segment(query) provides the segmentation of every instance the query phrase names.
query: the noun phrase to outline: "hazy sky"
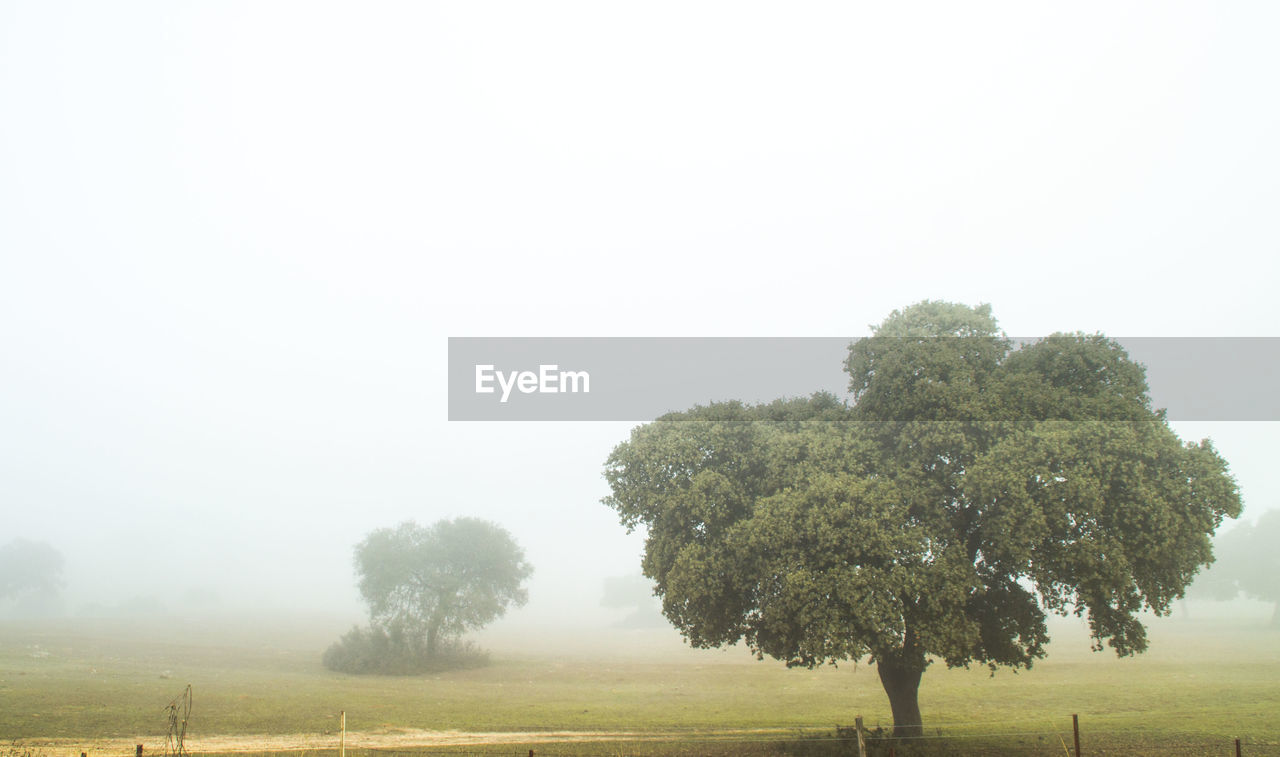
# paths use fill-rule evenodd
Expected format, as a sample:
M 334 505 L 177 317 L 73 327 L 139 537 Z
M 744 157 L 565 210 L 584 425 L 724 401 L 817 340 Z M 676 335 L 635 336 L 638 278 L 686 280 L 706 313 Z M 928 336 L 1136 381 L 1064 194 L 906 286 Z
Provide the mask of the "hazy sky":
M 527 618 L 563 618 L 598 609 L 601 576 L 635 571 L 640 547 L 603 505 L 602 461 L 629 424 L 451 424 L 446 421 L 447 336 L 859 336 L 893 309 L 927 298 L 990 304 L 1010 335 L 1096 329 L 1115 336 L 1279 336 L 1280 82 L 1280 5 L 1273 3 L 812 3 L 174 2 L 64 3 L 0 1 L 0 544 L 16 536 L 50 541 L 67 555 L 69 591 L 79 602 L 153 593 L 175 599 L 186 585 L 217 587 L 224 601 L 354 609 L 350 549 L 370 528 L 467 513 L 495 519 L 516 533 L 537 569 Z M 1280 423 L 1177 424 L 1186 437 L 1213 436 L 1238 475 L 1250 514 L 1280 506 Z

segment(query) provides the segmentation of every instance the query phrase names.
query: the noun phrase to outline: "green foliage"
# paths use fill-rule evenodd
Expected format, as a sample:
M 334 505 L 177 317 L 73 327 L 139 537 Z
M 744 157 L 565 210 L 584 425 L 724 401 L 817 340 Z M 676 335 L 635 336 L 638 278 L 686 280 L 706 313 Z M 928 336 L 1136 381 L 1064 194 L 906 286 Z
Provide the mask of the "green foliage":
M 371 626 L 368 631 L 354 630 L 330 650 L 334 662 L 343 661 L 341 670 L 377 668 L 377 672 L 389 672 L 399 658 L 403 672 L 413 672 L 448 649 L 459 650 L 452 640 L 465 631 L 477 629 L 501 616 L 511 606 L 522 606 L 528 599 L 522 584 L 533 572 L 521 549 L 507 531 L 492 523 L 471 517 L 439 521 L 426 529 L 409 521 L 393 529 L 379 529 L 369 534 L 355 549 L 355 565 L 359 578 L 359 589 L 371 612 Z
M 1208 442 L 1182 444 L 1149 402 L 1143 370 L 1116 343 L 1099 335 L 1058 334 L 1015 351 L 985 307 L 925 302 L 890 315 L 871 337 L 852 344 L 845 364 L 855 402 L 847 407 L 828 394 L 752 407 L 733 402 L 700 406 L 637 428 L 608 458 L 605 474 L 613 493 L 603 500 L 629 529 L 643 526 L 648 533 L 642 571 L 655 582 L 667 616 L 695 647 L 714 647 L 745 640 L 757 654 L 808 667 L 869 656 L 876 662 L 899 724 L 919 725 L 916 695 L 920 673 L 936 658 L 953 667 L 975 663 L 1026 668 L 1045 654 L 1045 611 L 1086 615 L 1096 647 L 1108 643 L 1122 656 L 1145 650 L 1147 642 L 1139 611 L 1166 613 L 1200 567 L 1211 560 L 1209 537 L 1224 517 L 1239 515 L 1239 496 L 1225 464 Z
M 352 674 L 409 675 L 448 670 L 456 670 L 479 667 L 488 664 L 488 654 L 477 649 L 473 644 L 450 639 L 441 642 L 433 654 L 429 655 L 422 639 L 397 627 L 387 628 L 373 626 L 366 628 L 354 627 L 326 650 L 321 661 L 330 670 Z

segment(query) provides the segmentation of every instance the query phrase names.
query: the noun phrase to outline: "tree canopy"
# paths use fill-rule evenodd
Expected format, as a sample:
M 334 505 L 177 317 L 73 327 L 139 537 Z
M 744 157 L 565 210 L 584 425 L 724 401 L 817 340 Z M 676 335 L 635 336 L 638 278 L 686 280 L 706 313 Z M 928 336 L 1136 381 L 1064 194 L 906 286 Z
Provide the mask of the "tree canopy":
M 432 664 L 444 645 L 466 631 L 478 629 L 502 616 L 510 606 L 522 606 L 528 599 L 523 583 L 533 572 L 520 547 L 504 528 L 482 519 L 463 517 L 424 527 L 412 522 L 371 532 L 355 549 L 354 561 L 361 595 L 370 609 L 371 627 L 368 632 L 356 629 L 326 654 L 327 665 L 356 672 L 414 672 Z M 386 661 L 387 656 L 405 659 Z
M 523 551 L 505 529 L 481 519 L 467 517 L 439 521 L 427 529 L 409 521 L 393 529 L 380 529 L 369 534 L 354 550 L 361 595 L 368 604 L 375 624 L 396 625 L 423 633 L 429 652 L 433 651 L 437 639 L 477 629 L 502 616 L 509 606 L 522 606 L 528 599 L 522 584 L 532 573 L 532 567 L 525 561 Z
M 1224 517 L 1239 515 L 1239 497 L 1226 465 L 1208 441 L 1183 444 L 1151 405 L 1143 371 L 1118 344 L 1100 335 L 1058 334 L 1017 348 L 998 328 L 989 308 L 925 302 L 891 314 L 868 338 L 852 343 L 845 361 L 853 402 L 825 394 L 752 406 L 730 401 L 695 407 L 636 428 L 608 457 L 605 474 L 612 492 L 604 501 L 629 529 L 643 526 L 647 534 L 642 572 L 655 581 L 667 618 L 697 647 L 714 647 L 743 640 L 757 653 L 807 667 L 870 656 L 889 698 L 898 736 L 921 733 L 917 686 L 928 664 L 1028 667 L 1045 654 L 1046 612 L 1085 615 L 1097 649 L 1107 643 L 1123 656 L 1147 648 L 1140 610 L 1164 613 L 1211 556 L 1210 537 Z

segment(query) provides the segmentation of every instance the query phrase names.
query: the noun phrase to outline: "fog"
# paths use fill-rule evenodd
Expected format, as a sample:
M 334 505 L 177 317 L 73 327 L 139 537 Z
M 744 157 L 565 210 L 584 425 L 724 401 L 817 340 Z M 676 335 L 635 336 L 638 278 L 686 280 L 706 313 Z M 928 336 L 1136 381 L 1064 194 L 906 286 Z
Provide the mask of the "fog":
M 637 574 L 642 544 L 604 505 L 603 461 L 633 423 L 449 423 L 445 410 L 448 336 L 863 336 L 892 310 L 928 298 L 990 304 L 1007 334 L 1097 330 L 1113 336 L 1276 336 L 1280 102 L 1274 96 L 1276 6 L 1264 3 L 1070 6 L 906 4 L 889 8 L 647 3 L 626 8 L 585 3 L 13 3 L 0 7 L 0 537 L 47 541 L 67 559 L 61 614 L 320 614 L 340 625 L 361 619 L 351 548 L 373 528 L 472 514 L 509 528 L 535 568 L 527 602 L 491 631 L 609 629 L 628 613 L 601 605 L 605 578 Z M 1174 421 L 1184 439 L 1212 438 L 1241 484 L 1248 519 L 1280 506 L 1280 423 Z

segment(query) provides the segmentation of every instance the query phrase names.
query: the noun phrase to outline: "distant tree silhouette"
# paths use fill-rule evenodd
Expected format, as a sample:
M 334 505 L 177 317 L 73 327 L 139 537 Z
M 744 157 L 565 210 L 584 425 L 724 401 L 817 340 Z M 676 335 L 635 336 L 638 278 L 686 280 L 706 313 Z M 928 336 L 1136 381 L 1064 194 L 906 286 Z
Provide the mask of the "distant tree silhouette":
M 1262 514 L 1254 523 L 1242 522 L 1215 540 L 1216 561 L 1193 586 L 1195 594 L 1211 599 L 1228 600 L 1243 596 L 1274 604 L 1270 626 L 1280 630 L 1280 509 Z

